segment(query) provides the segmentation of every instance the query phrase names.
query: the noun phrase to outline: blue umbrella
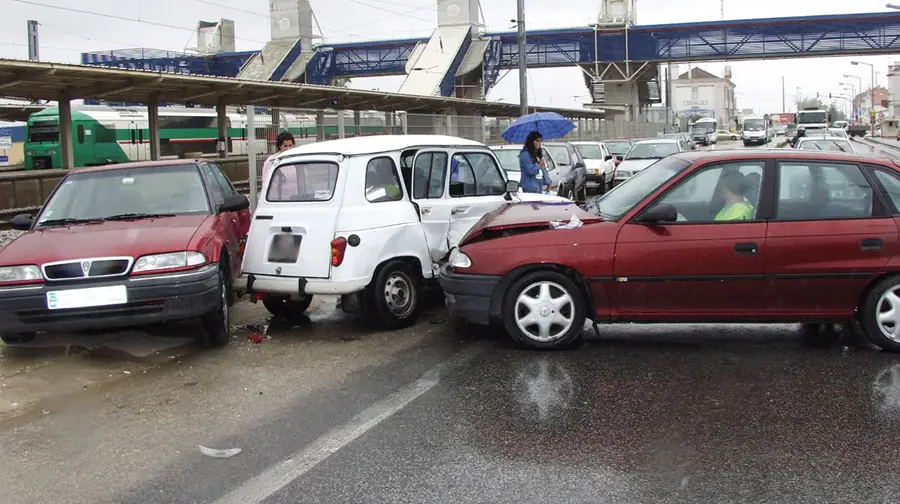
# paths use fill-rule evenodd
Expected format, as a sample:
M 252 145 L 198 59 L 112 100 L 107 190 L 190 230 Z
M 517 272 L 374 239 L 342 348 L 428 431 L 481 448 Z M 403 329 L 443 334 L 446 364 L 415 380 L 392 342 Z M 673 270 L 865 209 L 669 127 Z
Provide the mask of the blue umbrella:
M 501 137 L 511 143 L 521 143 L 525 141 L 529 133 L 537 131 L 546 139 L 560 138 L 575 129 L 575 125 L 569 120 L 557 113 L 553 112 L 537 112 L 522 116 L 501 133 Z

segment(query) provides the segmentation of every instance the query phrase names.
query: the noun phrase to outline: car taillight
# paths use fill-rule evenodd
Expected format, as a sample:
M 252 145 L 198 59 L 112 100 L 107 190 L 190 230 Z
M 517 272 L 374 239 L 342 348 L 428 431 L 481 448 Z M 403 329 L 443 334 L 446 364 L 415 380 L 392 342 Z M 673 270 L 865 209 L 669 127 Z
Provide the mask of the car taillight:
M 347 244 L 347 239 L 343 237 L 339 237 L 331 241 L 331 258 L 332 266 L 339 266 L 342 264 Z

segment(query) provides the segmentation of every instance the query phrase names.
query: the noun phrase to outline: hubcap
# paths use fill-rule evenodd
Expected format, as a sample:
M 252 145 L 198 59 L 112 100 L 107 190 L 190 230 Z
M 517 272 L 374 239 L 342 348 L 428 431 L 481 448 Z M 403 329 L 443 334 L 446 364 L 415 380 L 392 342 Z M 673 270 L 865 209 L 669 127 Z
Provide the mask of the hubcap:
M 876 306 L 876 320 L 879 328 L 883 335 L 894 342 L 900 342 L 900 295 L 897 294 L 900 292 L 900 284 L 883 293 Z
M 573 297 L 567 290 L 557 283 L 549 281 L 540 281 L 530 285 L 521 291 L 515 303 L 515 322 L 520 331 L 530 339 L 541 342 L 549 342 L 560 338 L 569 331 L 574 322 L 575 308 Z
M 385 284 L 384 291 L 384 299 L 390 311 L 397 316 L 403 316 L 408 314 L 414 305 L 414 295 L 408 278 L 404 275 L 400 273 L 393 273 L 389 277 Z

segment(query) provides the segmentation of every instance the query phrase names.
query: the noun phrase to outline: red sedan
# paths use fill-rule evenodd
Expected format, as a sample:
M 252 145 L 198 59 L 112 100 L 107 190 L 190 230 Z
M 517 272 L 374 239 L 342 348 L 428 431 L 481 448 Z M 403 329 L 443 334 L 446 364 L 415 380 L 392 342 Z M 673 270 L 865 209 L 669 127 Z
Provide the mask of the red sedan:
M 858 322 L 869 340 L 886 350 L 900 352 L 900 168 L 889 159 L 821 151 L 757 150 L 688 152 L 667 156 L 582 209 L 572 205 L 509 204 L 485 216 L 460 243 L 441 270 L 440 282 L 451 310 L 473 323 L 501 322 L 509 334 L 520 343 L 540 350 L 567 346 L 581 335 L 586 318 L 596 323 L 641 322 L 799 322 L 814 324 Z
M 0 338 L 7 343 L 31 341 L 37 332 L 116 328 L 200 317 L 206 330 L 196 339 L 205 346 L 222 346 L 230 340 L 229 306 L 233 301 L 231 282 L 239 272 L 250 216 L 248 198 L 237 193 L 217 165 L 203 160 L 176 160 L 156 162 L 139 162 L 75 170 L 65 176 L 36 216 L 20 215 L 13 219 L 14 227 L 26 232 L 0 250 Z

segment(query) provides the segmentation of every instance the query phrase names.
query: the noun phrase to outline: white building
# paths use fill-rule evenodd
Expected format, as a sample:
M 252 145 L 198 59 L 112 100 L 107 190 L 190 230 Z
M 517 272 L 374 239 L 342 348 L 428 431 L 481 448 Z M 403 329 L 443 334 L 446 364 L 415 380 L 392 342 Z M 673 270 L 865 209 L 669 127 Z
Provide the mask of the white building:
M 738 115 L 734 96 L 735 84 L 728 78 L 721 78 L 699 68 L 694 68 L 682 74 L 672 81 L 672 109 L 678 119 L 688 122 L 701 118 L 715 118 L 721 129 L 735 128 Z

